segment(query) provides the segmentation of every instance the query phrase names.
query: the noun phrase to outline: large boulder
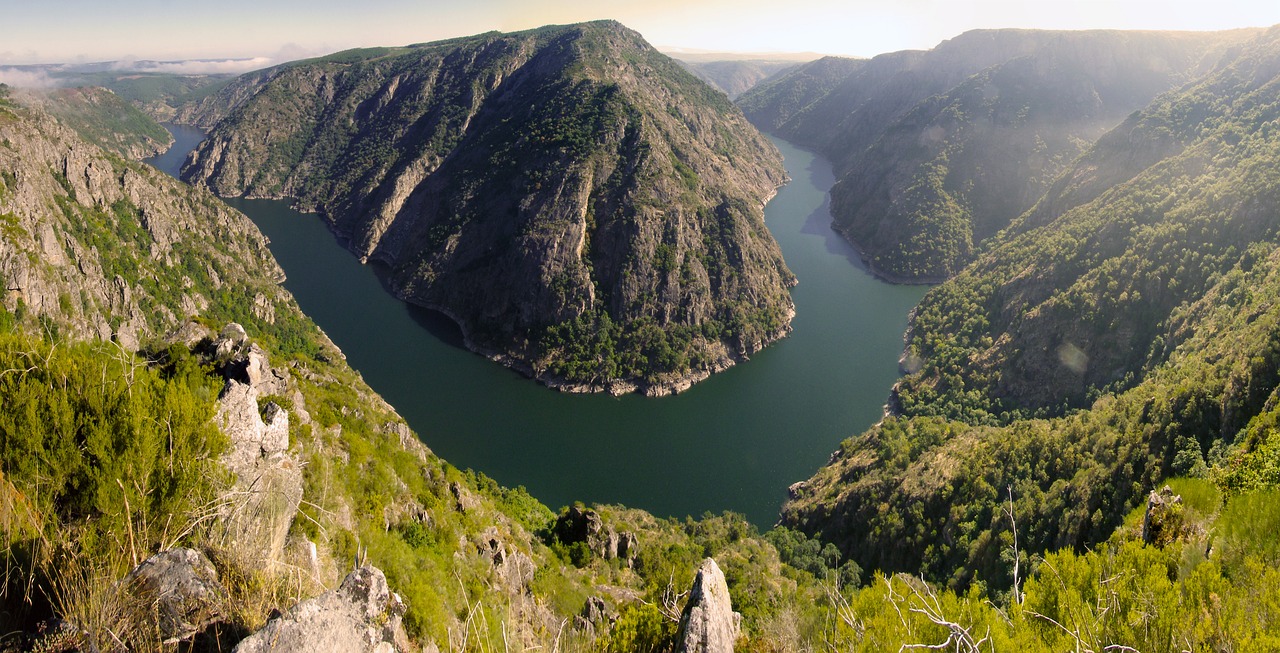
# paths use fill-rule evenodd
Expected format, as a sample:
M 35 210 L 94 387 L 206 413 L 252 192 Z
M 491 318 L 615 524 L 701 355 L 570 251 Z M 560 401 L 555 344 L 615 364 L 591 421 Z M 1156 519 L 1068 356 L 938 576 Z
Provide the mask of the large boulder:
M 227 599 L 226 590 L 218 580 L 216 571 L 211 562 L 200 552 L 190 549 L 180 548 L 161 552 L 145 560 L 126 576 L 125 582 L 131 593 L 156 610 L 160 634 L 166 645 L 189 639 L 212 624 L 221 620 Z
M 676 653 L 731 653 L 740 630 L 741 615 L 733 611 L 725 577 L 714 559 L 706 558 L 700 567 L 691 590 L 688 602 L 682 615 Z
M 235 647 L 234 653 L 275 653 L 324 651 L 328 653 L 390 653 L 407 650 L 409 644 L 401 623 L 405 607 L 398 596 L 390 592 L 384 574 L 376 568 L 366 565 L 351 572 L 337 589 L 296 605 L 283 614 L 269 621 L 262 629 L 243 640 Z

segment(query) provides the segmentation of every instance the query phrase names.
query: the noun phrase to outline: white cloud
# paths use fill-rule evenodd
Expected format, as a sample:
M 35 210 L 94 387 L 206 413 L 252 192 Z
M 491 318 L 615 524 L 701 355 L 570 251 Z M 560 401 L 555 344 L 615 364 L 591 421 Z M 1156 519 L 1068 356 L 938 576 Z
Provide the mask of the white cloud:
M 119 70 L 128 70 L 142 72 L 181 74 L 238 74 L 267 67 L 273 63 L 271 59 L 266 57 L 252 57 L 254 58 L 210 60 L 196 60 L 161 62 L 151 61 L 121 61 L 115 68 Z
M 45 71 L 33 71 L 10 67 L 0 67 L 0 82 L 18 88 L 53 88 L 59 86 L 59 82 L 49 77 Z

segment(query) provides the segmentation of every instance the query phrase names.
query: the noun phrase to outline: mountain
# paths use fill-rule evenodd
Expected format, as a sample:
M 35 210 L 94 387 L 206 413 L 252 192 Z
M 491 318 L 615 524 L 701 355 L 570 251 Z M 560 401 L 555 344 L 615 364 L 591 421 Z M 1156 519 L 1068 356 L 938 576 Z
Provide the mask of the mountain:
M 442 311 L 461 325 L 470 347 L 556 386 L 577 390 L 672 392 L 742 359 L 786 333 L 794 309 L 786 288 L 795 281 L 763 221 L 762 205 L 785 179 L 778 152 L 726 99 L 616 22 L 599 22 L 505 34 L 490 34 L 423 45 L 346 52 L 249 74 L 215 95 L 185 118 L 215 127 L 184 169 L 185 178 L 225 196 L 293 197 L 302 210 L 321 212 L 355 255 L 390 266 L 393 292 L 410 302 Z
M 1173 89 L 1208 70 L 1227 49 L 1255 32 L 1185 33 L 1091 31 L 978 30 L 946 41 L 930 51 L 890 53 L 865 62 L 829 60 L 809 64 L 747 94 L 738 102 L 755 124 L 823 152 L 835 162 L 839 181 L 831 191 L 835 227 L 859 248 L 871 268 L 886 279 L 905 282 L 937 282 L 956 273 L 977 254 L 981 244 L 1032 206 L 1048 187 L 1093 141 L 1162 92 Z
M 24 101 L 41 103 L 48 112 L 73 129 L 84 139 L 125 158 L 137 160 L 163 152 L 172 141 L 170 134 L 146 114 L 129 102 L 107 89 L 98 87 L 79 87 L 26 92 Z
M 4 146 L 0 150 L 0 210 L 5 237 L 0 245 L 0 272 L 5 282 L 5 302 L 11 312 L 35 320 L 49 320 L 49 326 L 71 338 L 115 340 L 131 348 L 179 326 L 193 315 L 204 314 L 219 320 L 236 306 L 257 306 L 263 316 L 284 310 L 274 286 L 283 276 L 254 225 L 208 193 L 195 193 L 149 166 L 104 154 L 57 118 L 41 109 L 65 100 L 69 106 L 55 110 L 59 116 L 80 111 L 87 97 L 111 97 L 109 91 L 64 91 L 42 99 L 26 96 L 36 107 L 24 109 L 10 108 L 0 118 Z M 121 142 L 104 131 L 101 138 L 113 144 Z
M 737 56 L 727 53 L 678 53 L 667 53 L 688 70 L 700 79 L 723 92 L 731 99 L 735 99 L 762 82 L 809 61 L 801 56 L 785 57 L 781 56 L 771 57 L 764 55 L 743 55 Z
M 1159 98 L 1106 135 L 1055 180 L 1038 204 L 955 277 L 929 292 L 912 316 L 903 363 L 910 372 L 894 390 L 893 414 L 865 434 L 848 440 L 813 479 L 795 487 L 782 522 L 836 544 L 862 566 L 892 569 L 924 569 L 929 576 L 963 585 L 975 578 L 1008 584 L 1005 504 L 1015 513 L 1023 548 L 1034 552 L 1093 546 L 1107 537 L 1163 478 L 1186 475 L 1208 477 L 1230 488 L 1236 479 L 1260 477 L 1241 469 L 1260 457 L 1274 461 L 1273 436 L 1279 389 L 1276 298 L 1280 296 L 1280 195 L 1280 131 L 1280 29 L 1275 28 L 1234 51 L 1207 75 Z
M 1221 478 L 1178 480 L 1088 552 L 1058 551 L 1032 562 L 1012 534 L 1031 535 L 1133 485 L 1118 471 L 1115 482 L 1094 472 L 1062 481 L 1084 455 L 1131 457 L 1117 438 L 1088 442 L 1083 431 L 1037 431 L 1065 451 L 1017 467 L 995 464 L 987 457 L 1042 453 L 1016 437 L 960 440 L 952 450 L 969 468 L 925 450 L 939 430 L 911 443 L 887 421 L 882 441 L 894 462 L 914 465 L 906 490 L 927 500 L 890 514 L 891 492 L 877 498 L 879 549 L 928 557 L 958 549 L 954 536 L 988 528 L 968 549 L 1026 565 L 1013 593 L 997 591 L 1011 567 L 998 563 L 990 587 L 961 594 L 909 574 L 864 573 L 832 546 L 785 527 L 762 534 L 738 515 L 666 519 L 618 506 L 568 506 L 554 513 L 519 489 L 503 488 L 475 471 L 460 471 L 434 456 L 296 307 L 253 224 L 209 195 L 101 150 L 38 108 L 18 106 L 0 86 L 0 273 L 8 290 L 0 304 L 0 538 L 6 572 L 0 579 L 0 620 L 7 650 L 331 650 L 360 639 L 379 650 L 673 650 L 707 632 L 735 638 L 739 650 L 874 650 L 990 644 L 1001 650 L 1134 649 L 1255 650 L 1273 645 L 1280 605 L 1280 500 L 1280 438 L 1273 434 L 1275 403 L 1268 400 L 1244 439 L 1262 443 L 1238 458 L 1228 450 Z M 1207 324 L 1183 343 L 1186 351 L 1232 373 L 1168 378 L 1171 395 L 1131 397 L 1129 439 L 1187 418 L 1205 379 L 1227 380 L 1246 416 L 1271 386 L 1280 264 L 1268 246 L 1186 314 L 1187 324 Z M 1026 483 L 1016 487 L 1016 531 L 996 512 L 966 514 L 968 493 L 998 494 L 996 473 L 1053 484 L 1042 509 Z M 136 349 L 116 326 L 136 317 L 149 326 Z M 940 509 L 954 519 L 929 535 L 915 521 Z M 114 271 L 123 299 L 99 294 L 103 270 Z M 937 483 L 972 469 L 974 482 L 938 491 Z M 1184 437 L 1173 467 L 1196 467 Z M 14 269 L 42 282 L 15 289 Z M 192 297 L 191 313 L 173 314 L 172 302 Z M 76 259 L 63 262 L 52 253 L 61 243 Z
M 0 279 L 6 288 L 0 307 L 0 547 L 7 561 L 0 585 L 0 619 L 9 649 L 166 650 L 176 640 L 225 651 L 305 597 L 354 594 L 343 580 L 353 566 L 376 565 L 387 584 L 368 619 L 399 650 L 461 646 L 464 640 L 488 650 L 516 640 L 528 649 L 566 644 L 635 651 L 636 632 L 668 647 L 678 628 L 658 610 L 666 590 L 690 586 L 704 556 L 718 556 L 740 610 L 752 605 L 813 603 L 820 590 L 812 579 L 801 584 L 783 578 L 778 551 L 740 516 L 704 517 L 693 534 L 684 522 L 619 507 L 568 507 L 558 515 L 519 489 L 503 488 L 477 472 L 458 470 L 433 454 L 297 307 L 263 238 L 251 221 L 201 189 L 189 187 L 142 163 L 128 162 L 84 140 L 35 102 L 0 85 Z M 788 560 L 822 571 L 833 568 L 804 536 L 792 535 Z M 150 573 L 178 575 L 175 588 L 152 597 L 138 577 Z M 204 561 L 187 577 L 174 569 L 173 556 Z M 594 608 L 589 620 L 575 621 L 586 605 Z

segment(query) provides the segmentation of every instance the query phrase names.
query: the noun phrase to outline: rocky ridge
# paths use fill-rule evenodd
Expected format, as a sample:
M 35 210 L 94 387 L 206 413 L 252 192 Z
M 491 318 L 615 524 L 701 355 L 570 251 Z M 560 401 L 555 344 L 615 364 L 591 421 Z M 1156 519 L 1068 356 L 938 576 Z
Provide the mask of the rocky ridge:
M 669 393 L 743 359 L 787 332 L 793 309 L 787 287 L 795 281 L 763 221 L 762 206 L 785 179 L 777 152 L 724 96 L 703 84 L 622 25 L 608 21 L 357 52 L 290 64 L 243 77 L 210 99 L 209 111 L 186 119 L 215 126 L 183 170 L 185 178 L 225 196 L 293 197 L 301 210 L 319 211 L 356 255 L 390 265 L 393 290 L 407 301 L 441 311 L 462 325 L 469 347 L 555 386 L 576 391 Z
M 206 193 L 196 193 L 149 166 L 106 155 L 40 109 L 0 100 L 0 238 L 0 279 L 4 284 L 4 308 L 27 319 L 49 319 L 74 338 L 113 340 L 132 350 L 147 338 L 165 334 L 197 314 L 225 311 L 228 304 L 261 296 L 264 305 L 283 305 L 289 302 L 274 283 L 284 278 L 253 223 Z

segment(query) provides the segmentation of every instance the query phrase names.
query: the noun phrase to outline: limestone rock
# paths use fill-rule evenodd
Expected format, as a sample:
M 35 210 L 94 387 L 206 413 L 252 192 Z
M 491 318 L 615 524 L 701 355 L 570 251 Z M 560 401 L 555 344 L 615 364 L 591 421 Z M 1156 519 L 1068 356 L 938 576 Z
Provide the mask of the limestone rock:
M 227 596 L 225 589 L 218 580 L 216 570 L 206 556 L 196 550 L 181 548 L 161 552 L 145 560 L 126 576 L 125 581 L 131 592 L 149 605 L 155 605 L 158 615 L 160 633 L 166 645 L 186 640 L 221 619 Z
M 740 614 L 733 612 L 726 580 L 714 559 L 706 558 L 697 573 L 688 602 L 682 616 L 676 651 L 680 653 L 732 653 L 734 644 L 739 632 L 741 618 Z
M 269 621 L 262 629 L 243 640 L 234 648 L 235 653 L 275 653 L 325 651 L 331 653 L 388 653 L 407 650 L 408 642 L 401 623 L 405 608 L 400 598 L 389 590 L 384 574 L 375 567 L 365 566 L 351 572 L 337 589 L 296 605 L 281 615 Z

